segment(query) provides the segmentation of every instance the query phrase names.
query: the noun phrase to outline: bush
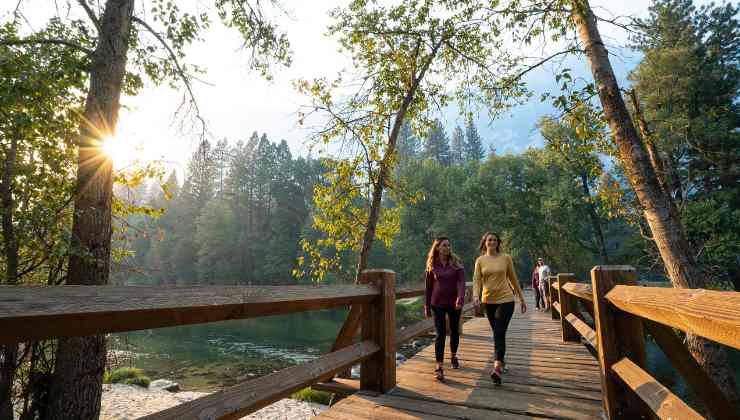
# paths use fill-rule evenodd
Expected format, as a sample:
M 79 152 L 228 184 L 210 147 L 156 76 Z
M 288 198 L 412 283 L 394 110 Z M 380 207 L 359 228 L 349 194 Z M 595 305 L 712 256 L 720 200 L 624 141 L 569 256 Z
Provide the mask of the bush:
M 332 399 L 332 394 L 328 392 L 322 391 L 313 390 L 311 387 L 307 387 L 291 395 L 291 398 L 296 400 L 321 404 L 325 405 L 329 405 Z
M 122 367 L 124 368 L 119 368 L 110 373 L 106 372 L 104 376 L 104 383 L 118 383 L 141 386 L 141 387 L 148 388 L 150 382 L 150 378 L 146 376 L 141 369 L 136 368 Z

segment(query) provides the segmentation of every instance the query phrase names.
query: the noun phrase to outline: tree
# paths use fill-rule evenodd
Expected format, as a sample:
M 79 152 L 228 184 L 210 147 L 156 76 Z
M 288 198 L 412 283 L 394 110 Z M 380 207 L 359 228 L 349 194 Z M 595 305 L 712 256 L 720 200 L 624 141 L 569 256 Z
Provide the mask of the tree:
M 85 37 L 77 40 L 70 35 L 81 32 L 70 30 L 56 38 L 33 37 L 0 40 L 0 45 L 62 45 L 87 54 L 89 61 L 89 83 L 85 107 L 77 141 L 79 153 L 72 230 L 72 253 L 69 260 L 68 284 L 106 284 L 110 273 L 112 178 L 112 162 L 104 153 L 101 146 L 116 131 L 120 94 L 125 90 L 132 94 L 141 87 L 144 74 L 156 84 L 168 80 L 181 80 L 192 97 L 190 69 L 180 63 L 185 47 L 195 40 L 202 29 L 208 25 L 207 13 L 196 16 L 181 12 L 175 3 L 157 2 L 151 10 L 154 21 L 162 25 L 162 33 L 135 13 L 134 0 L 108 0 L 99 11 L 83 0 L 77 2 L 88 22 L 73 21 L 72 25 L 84 26 Z M 102 379 L 105 358 L 105 341 L 102 336 L 59 340 L 53 381 L 50 397 L 50 418 L 98 418 Z M 255 49 L 253 66 L 264 73 L 271 58 L 288 63 L 287 40 L 263 19 L 258 9 L 245 1 L 223 1 L 214 3 L 220 18 L 229 26 L 239 30 L 247 46 Z M 144 35 L 153 36 L 155 43 L 147 42 Z M 162 61 L 157 51 L 168 58 Z M 191 101 L 198 115 L 197 104 Z
M 347 96 L 347 101 L 337 100 L 334 93 L 340 86 L 341 80 L 330 82 L 324 79 L 298 82 L 298 89 L 312 98 L 311 109 L 327 114 L 329 124 L 317 135 L 320 142 L 342 141 L 355 142 L 355 155 L 340 162 L 333 162 L 330 168 L 334 174 L 326 176 L 334 184 L 316 191 L 315 204 L 320 210 L 322 220 L 318 223 L 329 236 L 321 241 L 321 247 L 350 249 L 359 253 L 356 274 L 366 268 L 372 245 L 378 232 L 388 244 L 397 228 L 397 208 L 386 209 L 381 219 L 382 198 L 397 159 L 396 150 L 399 134 L 405 121 L 411 122 L 412 126 L 429 128 L 434 125 L 425 114 L 433 104 L 444 105 L 456 99 L 464 109 L 471 99 L 486 106 L 493 112 L 502 108 L 510 99 L 523 93 L 522 86 L 515 80 L 496 76 L 499 69 L 506 70 L 511 61 L 506 53 L 500 49 L 499 28 L 470 2 L 446 2 L 438 4 L 430 0 L 407 0 L 389 7 L 358 0 L 333 13 L 335 20 L 329 31 L 339 35 L 343 47 L 351 53 L 357 66 L 362 72 L 361 90 Z M 321 277 L 329 264 L 321 258 L 321 252 L 309 243 L 305 245 L 313 261 L 310 271 Z M 361 239 L 352 235 L 355 230 L 365 231 Z M 332 213 L 337 219 L 326 218 Z M 336 229 L 340 225 L 348 228 Z
M 451 163 L 454 165 L 462 165 L 465 161 L 465 148 L 466 148 L 464 132 L 459 126 L 456 126 L 453 132 L 452 138 L 450 142 L 450 151 Z
M 465 155 L 467 160 L 474 161 L 481 161 L 485 156 L 482 139 L 479 134 L 472 118 L 469 118 L 466 124 L 465 131 Z
M 594 249 L 600 256 L 601 263 L 607 264 L 609 259 L 600 215 L 597 210 L 596 197 L 592 192 L 593 186 L 602 173 L 602 166 L 596 152 L 604 149 L 599 143 L 604 144 L 606 135 L 603 130 L 603 124 L 598 112 L 587 104 L 581 104 L 566 116 L 562 122 L 550 117 L 541 118 L 537 125 L 546 143 L 546 147 L 553 151 L 564 160 L 566 166 L 580 181 L 582 188 L 582 197 L 587 209 L 588 216 L 591 223 Z

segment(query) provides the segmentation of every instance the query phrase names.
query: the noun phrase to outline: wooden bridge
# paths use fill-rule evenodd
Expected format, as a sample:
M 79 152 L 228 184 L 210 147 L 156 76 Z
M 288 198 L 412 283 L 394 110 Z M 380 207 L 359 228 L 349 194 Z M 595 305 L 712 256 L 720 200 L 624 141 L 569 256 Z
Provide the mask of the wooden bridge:
M 395 288 L 395 273 L 383 269 L 363 272 L 361 284 L 348 286 L 259 286 L 147 287 L 84 286 L 38 287 L 0 286 L 0 345 L 62 337 L 90 335 L 283 314 L 345 306 L 352 307 L 331 351 L 315 360 L 258 378 L 148 416 L 152 419 L 238 419 L 311 384 L 351 394 L 320 415 L 324 418 L 348 419 L 397 418 L 465 419 L 566 418 L 654 418 L 693 419 L 703 417 L 660 384 L 645 369 L 645 334 L 651 335 L 714 419 L 736 419 L 738 414 L 690 355 L 672 328 L 689 332 L 740 350 L 740 293 L 636 286 L 636 270 L 625 266 L 594 267 L 589 283 L 577 282 L 573 275 L 563 274 L 548 279 L 554 310 L 548 314 L 531 310 L 525 315 L 515 314 L 507 338 L 507 367 L 504 386 L 494 387 L 489 378 L 493 351 L 490 330 L 484 317 L 465 322 L 459 355 L 463 367 L 459 370 L 446 369 L 447 383 L 433 380 L 434 352 L 429 346 L 396 370 L 395 357 L 397 345 L 433 330 L 432 320 L 425 320 L 404 329 L 395 329 L 395 299 L 423 295 L 423 287 Z M 358 363 L 362 364 L 359 381 L 329 380 Z M 467 303 L 464 312 L 474 309 Z

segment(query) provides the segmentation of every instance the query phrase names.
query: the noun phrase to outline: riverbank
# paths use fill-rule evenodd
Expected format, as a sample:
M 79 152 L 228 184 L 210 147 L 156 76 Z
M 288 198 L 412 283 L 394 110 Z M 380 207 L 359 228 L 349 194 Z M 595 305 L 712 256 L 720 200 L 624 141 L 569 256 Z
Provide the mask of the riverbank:
M 134 419 L 172 407 L 208 394 L 203 392 L 171 392 L 160 389 L 146 389 L 138 386 L 119 384 L 106 384 L 103 388 L 101 413 L 100 420 L 125 420 Z M 328 406 L 289 399 L 284 399 L 242 418 L 246 419 L 277 420 L 297 419 L 309 419 L 325 410 Z

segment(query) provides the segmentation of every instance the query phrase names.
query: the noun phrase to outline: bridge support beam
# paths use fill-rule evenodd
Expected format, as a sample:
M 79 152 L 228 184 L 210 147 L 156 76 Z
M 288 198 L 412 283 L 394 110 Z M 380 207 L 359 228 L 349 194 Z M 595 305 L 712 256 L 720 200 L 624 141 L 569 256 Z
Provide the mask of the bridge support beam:
M 612 370 L 612 366 L 624 358 L 628 358 L 639 367 L 645 369 L 645 345 L 643 327 L 641 320 L 612 306 L 604 297 L 615 285 L 636 285 L 637 274 L 632 266 L 596 266 L 591 271 L 595 323 L 598 345 L 598 354 L 605 415 L 610 419 L 629 419 L 650 418 L 652 414 L 638 397 L 631 391 L 623 387 L 620 380 Z
M 576 281 L 575 275 L 571 273 L 558 273 L 557 278 L 558 288 L 557 292 L 561 310 L 560 316 L 561 324 L 562 338 L 564 342 L 580 342 L 580 334 L 567 319 L 567 316 L 572 313 L 577 316 L 579 315 L 577 298 L 564 290 L 564 287 L 567 283 Z
M 361 282 L 373 285 L 379 289 L 381 295 L 371 303 L 366 305 L 363 309 L 362 328 L 362 339 L 374 341 L 381 350 L 361 364 L 360 379 L 360 390 L 371 391 L 384 393 L 396 386 L 396 356 L 395 283 L 395 273 L 390 270 L 364 270 L 361 274 Z

